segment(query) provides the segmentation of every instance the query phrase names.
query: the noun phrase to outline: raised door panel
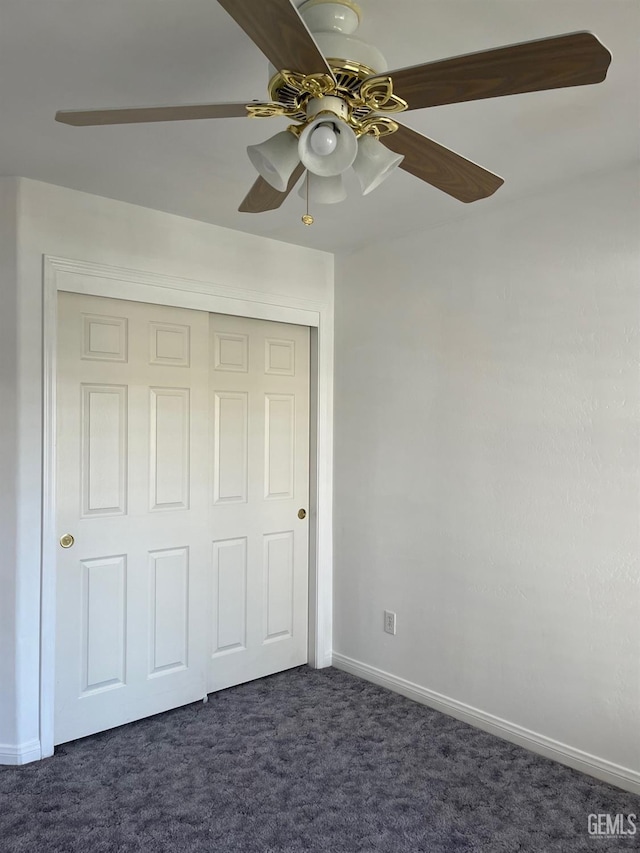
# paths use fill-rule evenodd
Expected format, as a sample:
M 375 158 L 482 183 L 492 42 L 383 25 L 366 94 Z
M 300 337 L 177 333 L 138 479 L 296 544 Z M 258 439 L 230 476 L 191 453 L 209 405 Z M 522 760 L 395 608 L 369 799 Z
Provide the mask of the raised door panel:
M 272 375 L 295 376 L 295 341 L 291 340 L 274 339 L 268 338 L 265 341 L 265 373 Z
M 292 499 L 294 486 L 295 446 L 295 395 L 265 394 L 265 449 L 264 456 L 265 472 L 265 499 Z
M 149 322 L 150 365 L 190 367 L 191 336 L 190 326 L 184 325 L 155 322 Z
M 249 335 L 241 333 L 217 333 L 213 337 L 214 367 L 215 371 L 247 373 L 248 367 Z
M 127 386 L 83 384 L 81 388 L 81 467 L 82 511 L 84 516 L 125 514 L 127 510 Z
M 213 570 L 213 592 L 212 611 L 214 616 L 213 623 L 213 646 L 212 651 L 213 655 L 246 649 L 247 607 L 247 538 L 242 538 L 213 542 L 212 564 Z
M 264 537 L 264 555 L 263 559 L 264 581 L 263 593 L 264 611 L 264 642 L 271 642 L 291 637 L 293 633 L 293 605 L 294 601 L 293 588 L 294 581 L 293 566 L 294 548 L 293 550 L 294 534 L 292 530 L 280 533 L 269 534 Z
M 96 315 L 84 314 L 82 318 L 82 359 L 93 361 L 127 362 L 128 344 L 128 321 L 126 317 L 114 317 L 103 315 Z
M 122 687 L 126 681 L 126 604 L 127 582 L 127 559 L 125 555 L 119 555 L 81 561 L 82 628 L 80 657 L 82 664 L 81 693 L 85 695 L 107 689 Z
M 164 676 L 177 669 L 185 668 L 188 664 L 188 648 L 189 598 L 188 594 L 189 578 L 189 547 L 183 547 L 174 549 L 151 552 L 149 556 L 149 611 L 150 639 L 149 648 L 150 676 Z
M 248 452 L 248 396 L 246 392 L 214 392 L 214 504 L 233 503 L 242 503 L 247 501 Z
M 190 393 L 188 388 L 150 388 L 150 476 L 151 510 L 184 509 L 189 508 L 190 480 Z

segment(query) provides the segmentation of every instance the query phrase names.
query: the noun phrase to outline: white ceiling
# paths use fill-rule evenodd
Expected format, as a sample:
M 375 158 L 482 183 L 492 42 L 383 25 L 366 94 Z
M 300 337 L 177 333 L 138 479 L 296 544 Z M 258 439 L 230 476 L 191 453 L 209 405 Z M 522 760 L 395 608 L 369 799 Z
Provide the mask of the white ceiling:
M 354 187 L 346 203 L 315 208 L 316 225 L 302 226 L 303 203 L 294 192 L 279 211 L 259 215 L 239 214 L 236 208 L 256 177 L 244 150 L 287 125 L 282 119 L 255 120 L 241 119 L 75 129 L 53 122 L 55 110 L 266 99 L 267 63 L 263 56 L 215 0 L 0 0 L 0 174 L 24 176 L 302 245 L 338 252 L 465 216 L 481 216 L 491 206 L 638 160 L 639 145 L 640 65 L 639 60 L 640 4 L 631 0 L 359 0 L 365 17 L 359 34 L 382 49 L 391 69 L 522 41 L 581 30 L 593 31 L 614 55 L 608 78 L 603 84 L 454 105 L 407 113 L 402 121 L 505 178 L 505 185 L 490 199 L 466 206 L 399 170 L 369 197 L 361 198 Z

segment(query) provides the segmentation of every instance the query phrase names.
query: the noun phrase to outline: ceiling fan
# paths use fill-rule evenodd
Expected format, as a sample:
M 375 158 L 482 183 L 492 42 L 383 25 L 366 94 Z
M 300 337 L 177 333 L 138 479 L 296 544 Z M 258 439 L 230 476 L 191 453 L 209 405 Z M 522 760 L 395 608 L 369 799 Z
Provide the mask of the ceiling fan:
M 238 209 L 243 212 L 258 213 L 279 208 L 306 171 L 301 195 L 307 199 L 306 225 L 314 221 L 308 210 L 309 198 L 318 203 L 334 203 L 346 198 L 343 174 L 353 166 L 364 194 L 374 189 L 398 167 L 465 203 L 491 196 L 503 183 L 503 179 L 396 121 L 396 115 L 403 111 L 494 97 L 603 82 L 612 57 L 609 52 L 590 32 L 577 32 L 489 50 L 386 72 L 386 61 L 377 49 L 355 36 L 362 13 L 352 0 L 304 0 L 297 9 L 290 0 L 217 0 L 270 60 L 269 103 L 247 102 L 57 112 L 56 121 L 81 126 L 219 118 L 280 116 L 292 119 L 290 127 L 260 145 L 248 147 L 249 156 L 260 175 Z

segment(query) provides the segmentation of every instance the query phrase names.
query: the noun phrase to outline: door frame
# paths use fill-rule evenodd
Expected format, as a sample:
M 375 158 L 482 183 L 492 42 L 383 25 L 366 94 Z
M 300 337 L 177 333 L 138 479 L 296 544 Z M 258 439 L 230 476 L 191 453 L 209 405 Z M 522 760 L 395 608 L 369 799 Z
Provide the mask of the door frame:
M 43 466 L 40 649 L 40 740 L 42 759 L 54 754 L 54 721 L 57 533 L 56 526 L 56 389 L 57 293 L 63 291 L 308 326 L 311 334 L 310 479 L 309 511 L 310 535 L 309 566 L 309 665 L 317 669 L 331 665 L 332 612 L 333 396 L 333 312 L 330 304 L 271 293 L 248 290 L 221 284 L 184 279 L 120 267 L 43 255 Z

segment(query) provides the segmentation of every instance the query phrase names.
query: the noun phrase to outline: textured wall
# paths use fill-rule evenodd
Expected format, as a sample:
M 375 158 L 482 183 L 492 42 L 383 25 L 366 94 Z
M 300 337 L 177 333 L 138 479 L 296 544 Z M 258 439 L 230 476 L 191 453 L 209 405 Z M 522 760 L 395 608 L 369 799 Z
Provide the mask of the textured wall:
M 639 453 L 640 393 L 638 324 L 640 301 L 640 208 L 635 168 L 604 176 L 364 251 L 338 262 L 336 284 L 335 651 L 577 748 L 640 771 L 640 716 Z M 382 631 L 384 607 L 398 611 L 398 635 L 392 638 Z

